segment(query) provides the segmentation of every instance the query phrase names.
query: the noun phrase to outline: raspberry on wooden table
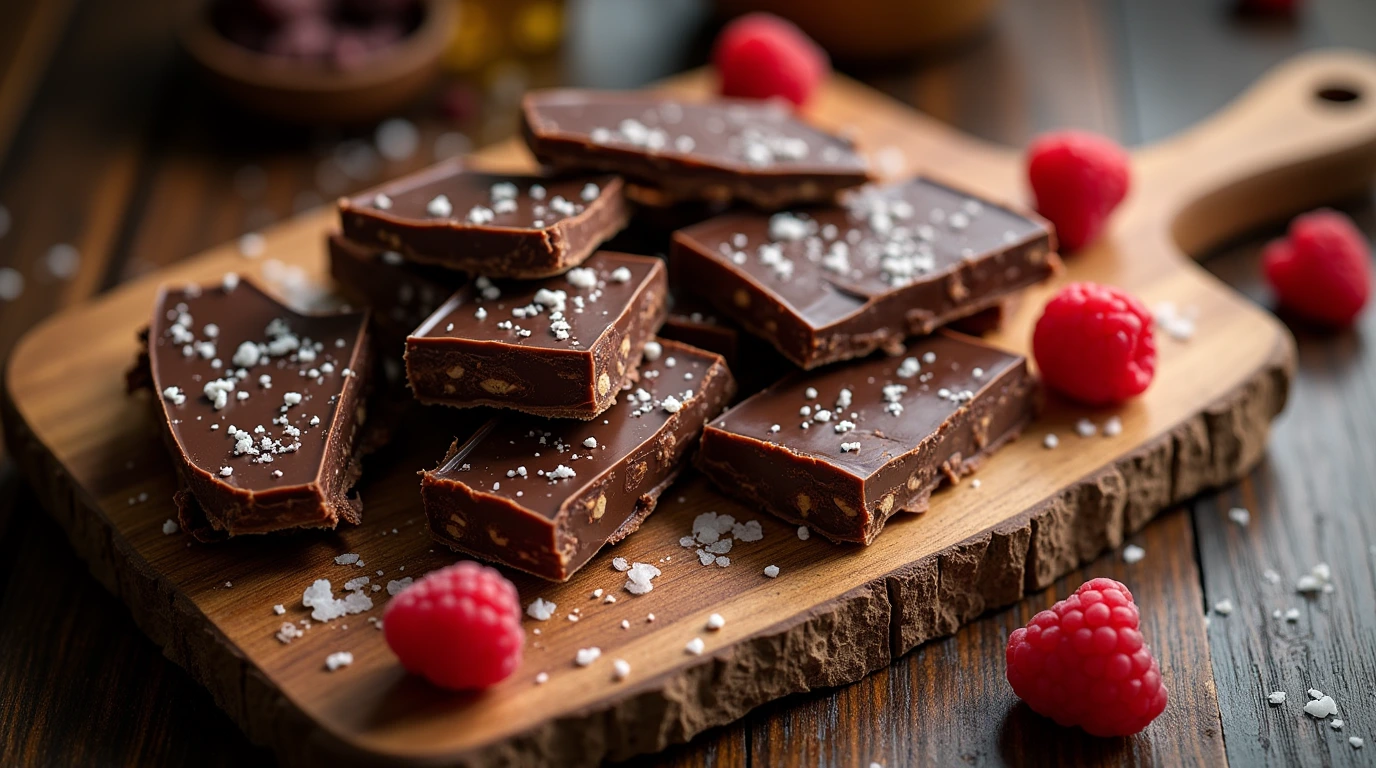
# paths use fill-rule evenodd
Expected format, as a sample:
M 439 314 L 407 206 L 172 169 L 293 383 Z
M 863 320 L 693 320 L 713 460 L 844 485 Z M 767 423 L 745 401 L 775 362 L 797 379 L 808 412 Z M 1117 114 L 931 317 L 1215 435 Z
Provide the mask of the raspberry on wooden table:
M 1128 193 L 1130 182 L 1130 164 L 1127 152 L 1108 138 L 1087 131 L 1066 130 L 1046 134 L 1034 140 L 1028 150 L 1028 176 L 1036 201 L 1037 211 L 1055 225 L 1057 237 L 1062 249 L 1075 250 L 1093 241 L 1101 232 L 1109 216 Z
M 1144 729 L 1167 705 L 1168 693 L 1162 682 L 1159 667 L 1139 630 L 1139 612 L 1127 587 L 1108 578 L 1097 578 L 1083 584 L 1072 596 L 1037 614 L 1027 626 L 1011 633 L 1006 651 L 1007 677 L 1016 694 L 1034 710 L 1064 726 L 1078 726 L 1094 736 L 1129 736 Z
M 506 678 L 520 665 L 524 640 L 518 593 L 514 586 L 497 571 L 467 560 L 430 573 L 401 592 L 388 603 L 383 627 L 387 643 L 408 671 L 421 675 L 440 687 L 456 690 L 486 688 Z
M 1156 360 L 1152 315 L 1140 300 L 1117 288 L 1086 282 L 1067 285 L 1047 304 L 1034 330 L 1033 353 L 1046 386 L 1074 399 L 1093 406 L 1120 402 L 1144 392 L 1154 376 Z
M 1288 237 L 1271 242 L 1263 251 L 1263 270 L 1281 306 L 1301 317 L 1330 327 L 1346 327 L 1354 321 L 1370 297 L 1372 279 L 1369 244 L 1347 215 L 1331 210 L 1320 210 L 1297 217 L 1290 225 Z
M 791 22 L 767 13 L 752 13 L 732 21 L 720 33 L 714 47 L 712 59 L 721 79 L 721 92 L 723 96 L 762 99 L 781 96 L 799 107 L 805 103 L 831 70 L 827 53 Z

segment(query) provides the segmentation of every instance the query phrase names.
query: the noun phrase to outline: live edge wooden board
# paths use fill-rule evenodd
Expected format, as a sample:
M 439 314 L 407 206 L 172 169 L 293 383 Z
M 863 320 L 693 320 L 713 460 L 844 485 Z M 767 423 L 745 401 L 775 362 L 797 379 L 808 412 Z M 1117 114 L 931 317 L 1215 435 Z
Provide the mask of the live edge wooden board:
M 267 259 L 278 259 L 325 280 L 322 235 L 334 216 L 328 210 L 307 214 L 266 233 L 266 255 L 253 262 L 222 246 L 48 320 L 19 343 L 4 374 L 4 428 L 11 450 L 96 576 L 127 603 L 144 632 L 207 687 L 254 741 L 271 746 L 286 764 L 576 765 L 656 751 L 786 694 L 854 681 L 927 640 L 948 634 L 985 611 L 1007 604 L 1112 546 L 1170 504 L 1238 477 L 1261 457 L 1271 421 L 1285 402 L 1294 356 L 1292 337 L 1273 317 L 1216 282 L 1186 258 L 1247 227 L 1329 201 L 1369 184 L 1376 169 L 1376 57 L 1328 51 L 1295 60 L 1273 73 L 1221 114 L 1183 135 L 1133 153 L 1133 191 L 1100 244 L 1069 258 L 1066 278 L 1127 286 L 1150 304 L 1167 301 L 1198 312 L 1197 333 L 1187 342 L 1162 337 L 1158 378 L 1145 396 L 1116 412 L 1125 426 L 1118 437 L 1077 438 L 1072 425 L 1085 415 L 1102 424 L 1109 412 L 1085 412 L 1053 401 L 1042 419 L 977 473 L 982 485 L 944 490 L 924 515 L 895 519 L 870 548 L 798 540 L 793 527 L 725 499 L 697 477 L 679 482 L 640 531 L 599 556 L 565 585 L 516 577 L 524 604 L 540 596 L 559 604 L 553 621 L 528 621 L 527 660 L 512 678 L 482 695 L 444 694 L 405 674 L 364 614 L 312 628 L 287 646 L 273 638 L 282 621 L 306 618 L 301 592 L 317 577 L 340 583 L 363 574 L 379 583 L 432 570 L 456 559 L 424 533 L 415 470 L 435 464 L 448 441 L 450 411 L 429 411 L 430 429 L 414 431 L 366 467 L 364 525 L 333 532 L 252 538 L 206 547 L 163 532 L 175 480 L 144 399 L 124 395 L 123 380 L 159 282 L 218 279 L 226 270 L 255 275 Z M 997 199 L 1025 201 L 1019 152 L 977 142 L 849 81 L 836 79 L 825 88 L 808 115 L 819 124 L 849 131 L 892 172 L 926 171 Z M 677 543 L 698 513 L 712 510 L 763 522 L 764 540 L 735 547 L 729 568 L 705 567 Z M 994 343 L 1023 351 L 1049 287 L 1022 301 Z M 657 564 L 664 571 L 650 594 L 632 597 L 609 562 L 614 556 Z M 525 152 L 512 143 L 483 154 L 495 166 L 529 165 Z M 710 76 L 698 73 L 665 86 L 690 95 L 709 90 Z M 323 660 L 334 651 L 352 651 L 354 665 L 329 674 Z M 575 651 L 600 646 L 601 660 L 584 669 L 574 666 Z M 613 658 L 630 661 L 630 679 L 612 681 Z M 366 567 L 335 565 L 334 555 L 360 553 Z M 707 644 L 703 656 L 685 654 L 685 643 L 700 635 Z M 727 618 L 720 632 L 703 628 L 713 611 Z M 610 605 L 589 596 L 600 587 L 619 599 Z M 1047 432 L 1060 435 L 1059 449 L 1042 447 Z M 771 563 L 782 569 L 776 580 L 761 573 Z

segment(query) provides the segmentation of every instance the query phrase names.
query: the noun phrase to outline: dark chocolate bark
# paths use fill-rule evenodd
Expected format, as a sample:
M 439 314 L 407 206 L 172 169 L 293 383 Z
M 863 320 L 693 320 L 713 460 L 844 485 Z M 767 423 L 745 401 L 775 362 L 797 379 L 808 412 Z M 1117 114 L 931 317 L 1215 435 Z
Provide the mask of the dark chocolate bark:
M 668 316 L 658 332 L 659 337 L 675 340 L 722 355 L 736 380 L 738 396 L 743 397 L 774 383 L 796 369 L 768 343 L 744 331 L 732 320 L 720 315 L 712 307 L 690 295 L 675 293 Z
M 1059 267 L 1050 227 L 1041 220 L 983 201 L 929 180 L 917 179 L 883 187 L 868 187 L 847 195 L 843 205 L 776 214 L 731 213 L 676 232 L 671 256 L 677 285 L 683 285 L 756 334 L 772 342 L 782 354 L 804 369 L 865 355 L 879 348 L 897 346 L 906 336 L 926 334 L 947 323 L 992 307 L 1014 292 L 1049 278 Z
M 614 543 L 635 530 L 654 508 L 658 498 L 684 466 L 705 422 L 720 412 L 734 392 L 732 377 L 719 356 L 664 339 L 643 366 L 640 383 L 621 392 L 619 402 L 597 419 L 585 422 L 546 420 L 527 416 L 507 415 L 494 419 L 465 440 L 456 441 L 437 469 L 423 473 L 422 498 L 431 533 L 440 542 L 477 557 L 502 563 L 551 580 L 566 580 L 606 543 Z
M 955 482 L 1001 445 L 1014 438 L 1035 414 L 1039 391 L 1024 358 L 944 330 L 911 344 L 902 358 L 880 356 L 815 372 L 800 372 L 750 398 L 713 421 L 706 427 L 696 463 L 723 491 L 759 505 L 784 519 L 808 526 L 834 540 L 869 544 L 878 535 L 886 520 L 899 511 L 924 512 L 931 492 L 944 481 Z
M 558 274 L 581 263 L 626 225 L 629 215 L 621 178 L 609 175 L 563 176 L 495 174 L 468 170 L 458 160 L 444 162 L 350 198 L 340 198 L 338 205 L 343 234 L 352 241 L 393 251 L 406 259 L 492 277 L 533 279 Z
M 626 176 L 635 188 L 627 191 L 638 202 L 659 207 L 693 201 L 720 202 L 740 201 L 768 209 L 833 200 L 838 191 L 868 182 L 867 162 L 845 139 L 825 133 L 798 120 L 786 105 L 765 101 L 722 99 L 701 103 L 679 101 L 648 92 L 617 92 L 564 89 L 529 92 L 523 100 L 523 128 L 528 145 L 541 162 L 559 170 L 615 172 Z
M 644 346 L 665 318 L 667 291 L 666 271 L 661 259 L 600 251 L 582 266 L 564 275 L 535 282 L 495 282 L 479 279 L 459 291 L 407 338 L 406 375 L 418 401 L 459 407 L 492 406 L 545 416 L 592 419 L 608 407 L 636 370 Z
M 166 441 L 182 485 L 176 497 L 183 527 L 201 540 L 298 528 L 335 528 L 340 521 L 358 523 L 362 502 L 349 493 L 359 474 L 355 450 L 365 420 L 364 395 L 370 364 L 366 312 L 305 316 L 286 308 L 248 282 L 229 275 L 221 286 L 165 288 L 157 300 L 147 337 L 147 359 Z

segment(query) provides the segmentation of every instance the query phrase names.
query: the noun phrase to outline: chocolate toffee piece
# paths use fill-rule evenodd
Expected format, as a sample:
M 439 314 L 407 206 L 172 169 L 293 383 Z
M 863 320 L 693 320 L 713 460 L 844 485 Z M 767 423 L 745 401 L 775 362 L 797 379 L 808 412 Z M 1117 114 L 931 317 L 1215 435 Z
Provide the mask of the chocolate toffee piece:
M 463 407 L 486 405 L 546 416 L 591 419 L 611 405 L 622 385 L 634 375 L 644 346 L 664 319 L 667 291 L 666 271 L 661 259 L 600 251 L 581 266 L 561 276 L 534 282 L 493 282 L 481 277 L 459 291 L 407 338 L 406 369 L 412 391 L 421 402 Z
M 553 178 L 536 175 L 505 175 L 466 170 L 459 161 L 447 161 L 352 198 L 341 198 L 338 203 L 343 235 L 353 241 L 394 251 L 406 259 L 493 277 L 533 279 L 558 274 L 584 261 L 598 246 L 624 228 L 630 215 L 620 177 L 604 175 Z
M 799 372 L 736 406 L 706 427 L 697 460 L 700 469 L 726 492 L 762 506 L 781 518 L 808 526 L 836 541 L 871 543 L 889 517 L 899 511 L 924 512 L 932 491 L 945 479 L 953 483 L 1018 433 L 1034 415 L 1039 391 L 1024 358 L 944 330 L 910 345 L 904 358 L 876 357 L 811 373 Z
M 404 350 L 404 339 L 448 298 L 469 280 L 464 273 L 433 266 L 406 262 L 396 252 L 353 242 L 336 232 L 327 236 L 331 275 L 341 292 L 349 301 L 372 310 L 372 319 L 389 346 L 386 352 L 399 359 Z
M 624 175 L 637 187 L 633 193 L 638 201 L 661 206 L 691 201 L 741 201 L 768 208 L 833 200 L 838 191 L 868 182 L 867 163 L 846 140 L 823 132 L 796 119 L 786 105 L 772 102 L 721 99 L 703 103 L 682 102 L 647 92 L 605 92 L 567 89 L 529 92 L 523 100 L 523 127 L 529 147 L 541 162 L 558 169 L 608 171 Z
M 991 307 L 1010 294 L 1051 277 L 1059 267 L 1050 228 L 1044 223 L 923 178 L 883 187 L 868 187 L 846 196 L 843 206 L 775 214 L 733 213 L 675 232 L 671 257 L 677 278 L 720 310 L 775 345 L 788 358 L 804 369 L 857 357 Z
M 360 473 L 354 452 L 364 419 L 365 375 L 370 367 L 366 312 L 304 316 L 284 307 L 250 283 L 229 275 L 221 287 L 164 289 L 157 301 L 147 335 L 147 359 L 167 442 L 182 484 L 176 496 L 182 527 L 200 539 L 301 528 L 334 528 L 340 521 L 358 523 L 362 504 L 350 491 Z
M 605 544 L 614 543 L 636 530 L 680 471 L 705 422 L 718 414 L 733 395 L 734 383 L 721 357 L 676 342 L 655 340 L 658 355 L 645 363 L 640 384 L 627 387 L 617 404 L 593 421 L 553 421 L 518 415 L 499 416 L 462 442 L 456 441 L 437 469 L 422 473 L 422 501 L 432 535 L 441 543 L 480 558 L 497 561 L 551 580 L 566 580 Z

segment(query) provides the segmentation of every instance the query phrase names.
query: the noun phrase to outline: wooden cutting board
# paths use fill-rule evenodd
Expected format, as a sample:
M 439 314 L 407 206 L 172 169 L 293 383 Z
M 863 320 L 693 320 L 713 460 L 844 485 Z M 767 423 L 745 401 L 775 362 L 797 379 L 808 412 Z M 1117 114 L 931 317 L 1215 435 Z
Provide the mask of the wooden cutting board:
M 790 693 L 854 681 L 927 640 L 948 634 L 985 611 L 1005 605 L 1120 542 L 1164 507 L 1242 475 L 1263 453 L 1270 422 L 1285 402 L 1294 356 L 1292 337 L 1273 317 L 1230 291 L 1185 258 L 1237 232 L 1363 188 L 1376 173 L 1376 58 L 1362 53 L 1328 52 L 1293 60 L 1208 122 L 1178 137 L 1134 152 L 1134 189 L 1101 243 L 1069 258 L 1067 280 L 1089 279 L 1125 286 L 1152 304 L 1168 301 L 1196 315 L 1197 331 L 1188 341 L 1162 337 L 1158 378 L 1145 396 L 1115 412 L 1088 412 L 1054 402 L 1028 434 L 992 459 L 971 483 L 938 493 L 926 514 L 894 520 L 870 548 L 832 545 L 727 499 L 696 478 L 679 482 L 639 533 L 597 557 L 566 585 L 516 577 L 524 603 L 540 596 L 559 605 L 554 620 L 529 621 L 526 661 L 513 677 L 484 694 L 448 695 L 404 674 L 368 617 L 380 617 L 387 592 L 376 593 L 374 611 L 312 628 L 288 645 L 273 638 L 283 620 L 303 620 L 302 592 L 317 577 L 340 584 L 362 574 L 378 583 L 422 573 L 455 560 L 424 534 L 415 471 L 440 459 L 455 422 L 454 411 L 429 410 L 424 424 L 366 467 L 364 525 L 335 532 L 252 538 L 206 547 L 161 531 L 173 511 L 174 474 L 143 398 L 125 396 L 122 381 L 160 281 L 216 280 L 227 270 L 255 276 L 294 264 L 313 280 L 324 280 L 323 234 L 334 218 L 328 209 L 303 215 L 266 233 L 266 255 L 249 261 L 227 244 L 113 291 L 98 301 L 60 314 L 28 333 L 12 354 L 4 380 L 4 429 L 11 450 L 94 574 L 127 603 L 144 632 L 207 687 L 254 741 L 271 746 L 286 764 L 574 765 L 658 750 Z M 1025 201 L 1019 152 L 969 138 L 845 79 L 830 81 L 810 111 L 817 124 L 851 131 L 890 175 L 924 171 L 997 199 Z M 677 543 L 704 510 L 762 521 L 765 539 L 735 546 L 730 567 L 705 566 Z M 994 342 L 1023 352 L 1050 286 L 1022 301 Z M 664 571 L 651 594 L 631 596 L 610 563 L 613 556 L 657 564 Z M 1077 437 L 1073 425 L 1084 416 L 1102 424 L 1112 414 L 1123 419 L 1119 436 Z M 494 166 L 527 167 L 525 151 L 513 143 L 482 153 Z M 711 78 L 699 72 L 665 86 L 688 95 L 708 92 Z M 353 653 L 353 666 L 327 673 L 324 658 L 337 650 Z M 575 651 L 595 645 L 603 656 L 586 669 L 574 666 Z M 631 663 L 630 678 L 615 683 L 610 666 L 618 657 Z M 335 564 L 342 553 L 358 553 L 365 567 Z M 703 627 L 713 611 L 727 619 L 719 632 Z M 706 641 L 701 657 L 683 650 L 694 636 Z M 598 588 L 618 597 L 614 605 L 590 597 Z M 1055 451 L 1042 447 L 1047 432 L 1061 437 Z M 771 563 L 782 570 L 777 580 L 762 575 Z

